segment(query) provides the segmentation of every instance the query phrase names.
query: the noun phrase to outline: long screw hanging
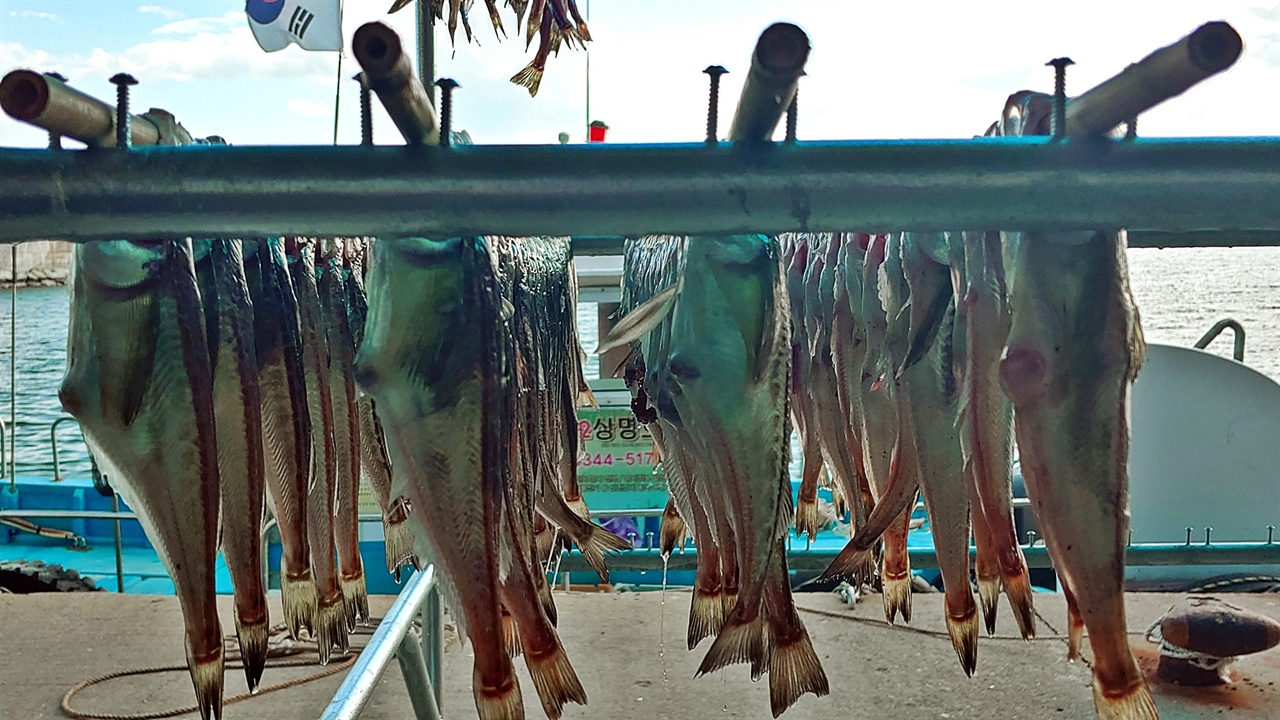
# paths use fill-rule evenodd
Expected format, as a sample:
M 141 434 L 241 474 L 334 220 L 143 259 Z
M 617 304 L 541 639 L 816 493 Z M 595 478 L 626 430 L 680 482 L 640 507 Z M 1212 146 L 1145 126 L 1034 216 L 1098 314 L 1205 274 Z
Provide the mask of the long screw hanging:
M 136 78 L 126 73 L 118 73 L 110 78 L 110 82 L 117 86 L 116 127 L 116 146 L 121 149 L 129 149 L 131 145 L 131 116 L 129 106 L 129 87 L 138 84 Z
M 440 146 L 445 147 L 451 146 L 451 136 L 452 92 L 461 85 L 456 80 L 449 78 L 441 78 L 434 84 L 441 89 L 440 116 Z
M 710 76 L 710 85 L 706 137 L 705 142 L 709 145 L 717 144 L 718 124 L 718 112 L 720 77 L 730 71 L 721 66 L 714 65 L 706 68 L 703 72 Z
M 61 135 L 52 130 L 48 132 L 49 142 L 49 150 L 58 150 L 62 149 L 61 139 Z M 61 74 L 56 72 L 49 72 L 44 74 L 63 83 L 67 82 L 67 78 Z
M 373 132 L 371 102 L 371 91 L 366 81 L 364 72 L 359 72 L 352 78 L 360 84 L 359 96 L 361 125 L 361 141 L 363 146 L 373 146 Z
M 1058 140 L 1063 139 L 1066 134 L 1066 101 L 1065 80 L 1066 68 L 1074 63 L 1070 58 L 1060 57 L 1052 60 L 1045 65 L 1052 66 L 1055 70 L 1055 82 L 1053 102 L 1053 110 L 1051 132 L 1053 139 Z

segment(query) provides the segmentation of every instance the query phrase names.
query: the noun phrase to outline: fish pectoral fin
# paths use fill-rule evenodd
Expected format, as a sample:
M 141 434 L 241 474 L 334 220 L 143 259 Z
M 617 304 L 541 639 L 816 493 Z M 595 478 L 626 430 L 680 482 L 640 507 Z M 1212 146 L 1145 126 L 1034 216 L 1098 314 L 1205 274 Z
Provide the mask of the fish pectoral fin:
M 596 356 L 614 349 L 635 342 L 658 326 L 669 313 L 679 292 L 679 284 L 673 284 L 655 295 L 631 311 L 614 327 L 606 338 L 595 351 Z

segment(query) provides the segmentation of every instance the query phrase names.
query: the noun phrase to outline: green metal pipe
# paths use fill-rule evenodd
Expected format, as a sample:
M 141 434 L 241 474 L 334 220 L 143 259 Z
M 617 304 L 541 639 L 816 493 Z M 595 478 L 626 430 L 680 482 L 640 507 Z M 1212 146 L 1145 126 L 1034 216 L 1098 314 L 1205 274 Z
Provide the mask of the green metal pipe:
M 1280 229 L 1280 138 L 1190 139 L 1048 143 L 1043 137 L 944 141 L 875 141 L 804 143 L 751 147 L 688 145 L 609 146 L 605 145 L 424 147 L 155 147 L 126 152 L 0 150 L 0 241 L 55 237 L 78 241 L 126 237 L 318 235 L 590 235 L 775 233 L 796 230 L 930 231 L 981 228 L 1020 230 L 1077 230 L 1137 227 L 1175 231 Z
M 1183 544 L 1145 543 L 1128 546 L 1126 554 L 1126 566 L 1251 565 L 1280 565 L 1280 543 L 1223 542 L 1210 544 Z M 634 550 L 610 557 L 610 569 L 620 571 L 648 570 L 662 571 L 663 561 L 658 550 Z M 837 548 L 826 550 L 791 549 L 787 554 L 788 569 L 795 571 L 824 571 L 839 552 Z M 1044 544 L 1022 547 L 1029 568 L 1052 568 Z M 667 565 L 668 571 L 696 570 L 696 551 L 671 553 Z M 909 549 L 912 569 L 936 569 L 938 564 L 932 549 Z M 577 550 L 564 556 L 560 566 L 560 572 L 590 571 Z M 971 554 L 976 556 L 976 549 L 971 549 Z

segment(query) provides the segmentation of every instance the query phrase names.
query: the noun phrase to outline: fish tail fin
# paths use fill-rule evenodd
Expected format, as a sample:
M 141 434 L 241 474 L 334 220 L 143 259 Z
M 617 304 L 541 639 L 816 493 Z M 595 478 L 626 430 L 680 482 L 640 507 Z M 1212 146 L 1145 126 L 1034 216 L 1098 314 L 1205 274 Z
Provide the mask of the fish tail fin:
M 805 694 L 812 693 L 819 697 L 828 695 L 830 691 L 827 677 L 813 647 L 808 634 L 803 625 L 799 625 L 800 634 L 798 638 L 773 645 L 769 664 L 771 709 L 774 718 L 778 717 Z
M 586 536 L 578 539 L 579 548 L 585 562 L 595 570 L 603 582 L 609 582 L 609 573 L 605 559 L 606 553 L 631 549 L 631 544 L 625 539 L 620 537 L 606 529 L 597 525 L 589 524 L 590 529 Z
M 852 539 L 836 556 L 821 576 L 820 580 L 849 579 L 859 582 L 872 578 L 877 564 L 875 548 L 858 548 Z
M 1159 720 L 1159 715 L 1149 688 L 1141 679 L 1121 695 L 1108 692 L 1101 688 L 1096 677 L 1093 683 L 1093 691 L 1095 707 L 1099 720 Z
M 517 625 L 513 616 L 508 613 L 504 610 L 501 616 L 503 641 L 509 656 L 514 658 L 521 655 L 523 651 L 522 645 Z
M 340 586 L 342 590 L 342 602 L 344 615 L 348 631 L 354 631 L 357 622 L 368 622 L 370 615 L 365 577 L 362 568 L 358 568 L 356 573 L 352 577 L 340 576 Z
M 224 675 L 224 656 L 220 646 L 203 658 L 197 658 L 188 644 L 187 653 L 188 668 L 192 680 L 200 713 L 202 720 L 215 720 L 222 717 Z
M 526 67 L 511 78 L 510 82 L 527 88 L 531 96 L 536 96 L 543 74 L 543 69 L 536 66 L 535 62 L 531 62 Z
M 587 521 L 591 520 L 590 512 L 584 498 L 580 494 L 573 498 L 565 497 L 565 504 L 580 518 Z
M 999 596 L 1001 588 L 1000 578 L 987 576 L 982 572 L 977 572 L 977 585 L 983 619 L 988 636 L 994 636 L 996 631 Z
M 704 675 L 734 664 L 748 663 L 752 665 L 752 679 L 758 679 L 768 664 L 770 635 L 766 616 L 760 613 L 751 619 L 744 619 L 744 607 L 738 606 L 729 616 L 716 639 L 708 650 L 695 676 Z
M 687 643 L 690 650 L 694 649 L 703 639 L 713 636 L 720 632 L 724 624 L 725 615 L 721 589 L 717 587 L 709 590 L 695 586 L 691 597 L 690 614 L 687 635 Z
M 890 624 L 894 624 L 896 616 L 900 614 L 904 623 L 911 623 L 911 599 L 912 589 L 910 571 L 904 577 L 897 577 L 886 575 L 882 576 L 882 593 L 886 619 Z
M 291 637 L 297 640 L 303 627 L 313 634 L 317 609 L 317 596 L 314 578 L 309 573 L 299 579 L 286 576 L 281 579 L 281 598 L 285 620 Z
M 561 644 L 557 640 L 550 651 L 537 656 L 527 651 L 525 655 L 526 665 L 547 717 L 556 720 L 561 717 L 563 706 L 570 701 L 580 705 L 587 705 L 587 697 L 584 689 Z
M 388 572 L 397 576 L 397 583 L 400 567 L 409 564 L 415 564 L 413 542 L 407 522 L 402 520 L 398 522 L 384 522 L 385 555 Z
M 337 648 L 342 652 L 347 651 L 347 628 L 343 598 L 337 598 L 327 603 L 323 601 L 318 602 L 313 631 L 313 636 L 316 642 L 321 665 L 327 665 L 331 657 L 332 648 Z
M 1033 594 L 1029 580 L 1029 575 L 1025 568 L 1019 573 L 1005 573 L 1003 579 L 1004 592 L 1008 598 L 1021 634 L 1024 639 L 1029 640 L 1035 637 L 1035 618 L 1033 602 Z
M 660 522 L 660 554 L 664 557 L 668 557 L 678 546 L 683 547 L 687 535 L 688 529 L 684 519 L 680 516 L 673 499 L 669 497 Z
M 535 572 L 533 575 L 539 601 L 545 614 L 552 625 L 555 626 L 558 621 L 558 612 L 552 594 L 551 585 L 546 579 L 545 573 Z
M 235 624 L 242 662 L 248 688 L 251 693 L 256 693 L 265 668 L 268 652 L 269 624 L 266 614 L 252 622 L 242 622 L 240 614 L 236 613 Z
M 736 588 L 731 588 L 726 585 L 722 591 L 720 596 L 722 607 L 722 616 L 727 620 L 736 608 L 738 600 L 738 592 Z
M 593 391 L 588 387 L 584 387 L 578 390 L 576 398 L 577 407 L 580 409 L 590 406 L 594 409 L 599 409 L 600 405 L 598 400 L 595 396 Z
M 508 662 L 507 669 L 507 676 L 501 685 L 487 688 L 477 667 L 473 675 L 473 693 L 479 720 L 524 720 L 525 716 L 523 702 L 519 685 L 512 666 Z
M 970 597 L 967 608 L 956 614 L 948 607 L 946 618 L 946 624 L 948 633 L 961 664 L 967 676 L 972 676 L 976 668 L 977 656 L 978 624 L 978 612 Z
M 816 497 L 800 497 L 796 503 L 794 524 L 795 528 L 795 536 L 798 538 L 808 535 L 810 541 L 815 541 L 818 530 L 818 517 Z

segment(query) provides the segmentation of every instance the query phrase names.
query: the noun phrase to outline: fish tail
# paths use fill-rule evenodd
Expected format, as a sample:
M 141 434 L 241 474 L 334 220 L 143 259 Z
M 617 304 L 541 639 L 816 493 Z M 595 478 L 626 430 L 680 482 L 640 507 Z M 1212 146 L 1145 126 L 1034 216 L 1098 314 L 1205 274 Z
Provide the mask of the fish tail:
M 1022 637 L 1027 641 L 1035 637 L 1035 619 L 1033 601 L 1033 594 L 1029 580 L 1029 574 L 1025 569 L 1025 564 L 1021 573 L 1011 573 L 1006 570 L 1003 574 L 1003 581 L 1004 591 L 1007 596 Z
M 405 565 L 416 564 L 413 543 L 408 524 L 403 520 L 396 522 L 384 522 L 385 555 L 388 572 L 398 576 L 400 568 Z
M 849 579 L 860 582 L 871 577 L 874 573 L 876 565 L 876 555 L 874 547 L 866 548 L 859 548 L 851 539 L 832 561 L 819 580 Z
M 309 571 L 304 577 L 296 578 L 286 576 L 281 579 L 281 597 L 286 624 L 293 639 L 298 639 L 302 629 L 305 628 L 310 632 L 314 633 L 315 621 L 317 609 L 317 594 L 314 580 Z
M 513 616 L 508 612 L 504 608 L 501 616 L 503 640 L 506 649 L 509 656 L 514 658 L 522 654 L 523 650 L 518 628 Z
M 951 602 L 947 602 L 946 626 L 954 648 L 962 666 L 967 676 L 972 676 L 976 668 L 977 656 L 978 624 L 978 611 L 970 596 L 967 607 L 958 613 L 952 611 L 950 607 Z M 966 587 L 965 592 L 970 592 Z
M 552 625 L 555 626 L 558 621 L 558 612 L 552 595 L 551 584 L 547 581 L 545 573 L 540 572 L 534 572 L 533 578 L 539 601 L 545 614 Z
M 543 68 L 536 67 L 535 60 L 511 78 L 510 82 L 527 88 L 531 96 L 536 96 L 543 74 Z
M 269 623 L 265 614 L 251 622 L 243 622 L 239 612 L 234 618 L 243 667 L 248 687 L 251 693 L 256 693 L 265 667 L 268 651 Z
M 519 685 L 512 666 L 507 662 L 506 667 L 506 675 L 501 684 L 492 687 L 486 686 L 478 667 L 473 676 L 473 693 L 478 714 L 478 720 L 524 720 L 525 714 Z
M 904 623 L 911 623 L 911 612 L 912 576 L 907 548 L 907 536 L 909 532 L 910 512 L 905 511 L 886 531 L 884 538 L 884 551 L 881 574 L 882 582 L 882 593 L 887 620 L 890 624 L 894 623 L 896 615 L 900 613 Z
M 549 651 L 538 655 L 526 651 L 525 658 L 527 668 L 546 715 L 551 720 L 556 720 L 561 717 L 563 706 L 570 701 L 580 705 L 587 705 L 587 695 L 558 638 Z
M 718 634 L 724 625 L 724 609 L 721 589 L 718 585 L 713 589 L 705 589 L 695 586 L 692 594 L 687 639 L 688 648 L 692 650 L 704 639 Z
M 354 631 L 357 622 L 367 622 L 370 617 L 365 577 L 362 568 L 357 568 L 357 572 L 349 577 L 344 575 L 340 575 L 340 586 L 342 590 L 342 602 L 345 621 L 348 631 Z
M 754 618 L 746 619 L 745 607 L 739 605 L 728 617 L 718 636 L 708 650 L 694 677 L 705 675 L 733 664 L 751 663 L 753 679 L 758 679 L 768 664 L 770 635 L 766 616 L 757 612 Z
M 687 526 L 677 509 L 673 498 L 669 497 L 661 519 L 660 530 L 660 554 L 664 557 L 669 557 L 678 545 L 683 548 L 688 530 Z
M 348 648 L 346 618 L 343 598 L 337 598 L 329 602 L 319 601 L 313 629 L 313 636 L 316 642 L 321 665 L 327 665 L 330 659 L 332 650 L 336 648 L 345 653 Z
M 631 544 L 625 539 L 597 525 L 590 524 L 590 530 L 586 536 L 577 540 L 583 558 L 598 574 L 603 582 L 608 582 L 609 574 L 605 558 L 606 553 L 631 549 Z
M 193 684 L 200 713 L 202 720 L 221 719 L 222 713 L 224 677 L 224 657 L 221 647 L 217 647 L 203 658 L 196 657 L 188 643 L 187 654 L 188 668 Z
M 1095 676 L 1093 687 L 1095 707 L 1099 720 L 1159 720 L 1159 714 L 1149 689 L 1141 679 L 1118 695 L 1103 689 Z
M 810 541 L 815 541 L 818 530 L 818 516 L 816 498 L 802 497 L 798 498 L 795 509 L 794 528 L 796 539 L 808 535 Z M 801 487 L 801 493 L 806 488 Z
M 812 693 L 820 697 L 830 693 L 828 680 L 813 647 L 808 634 L 802 624 L 798 624 L 799 636 L 784 643 L 780 642 L 774 644 L 769 664 L 771 710 L 775 719 L 805 694 Z
M 977 586 L 984 623 L 988 636 L 995 636 L 997 622 L 999 594 L 1001 589 L 999 576 L 994 577 L 988 576 L 979 571 L 977 578 Z
M 580 518 L 587 521 L 591 521 L 590 511 L 583 497 L 580 494 L 574 497 L 565 497 L 565 504 Z
M 1068 603 L 1068 660 L 1073 662 L 1081 658 L 1081 647 L 1085 629 L 1084 621 L 1075 604 L 1074 598 L 1067 593 Z

